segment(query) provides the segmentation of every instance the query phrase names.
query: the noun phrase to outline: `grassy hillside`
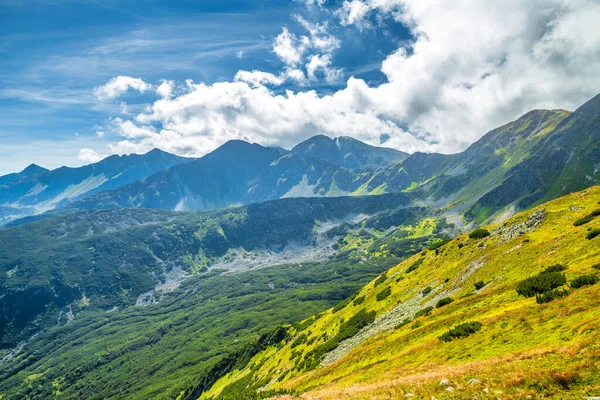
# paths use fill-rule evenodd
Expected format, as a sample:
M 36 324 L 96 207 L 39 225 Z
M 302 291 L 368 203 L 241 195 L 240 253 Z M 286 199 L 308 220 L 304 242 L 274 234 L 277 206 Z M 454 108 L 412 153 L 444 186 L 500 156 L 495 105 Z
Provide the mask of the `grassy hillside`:
M 337 307 L 304 321 L 301 326 L 289 327 L 290 338 L 256 355 L 245 368 L 235 370 L 215 384 L 202 398 L 217 396 L 237 398 L 256 389 L 289 390 L 298 394 L 283 398 L 327 399 L 350 398 L 396 398 L 413 395 L 417 398 L 522 398 L 527 396 L 561 399 L 600 395 L 600 283 L 594 283 L 600 271 L 600 187 L 596 186 L 558 199 L 516 216 L 499 225 L 461 236 L 417 254 L 389 270 Z
M 404 193 L 357 198 L 286 199 L 239 208 L 203 213 L 178 213 L 153 210 L 99 210 L 58 217 L 0 231 L 0 310 L 0 327 L 4 337 L 0 351 L 0 399 L 33 398 L 88 399 L 99 398 L 174 398 L 197 386 L 208 376 L 217 378 L 229 368 L 229 361 L 238 366 L 275 339 L 258 340 L 283 324 L 293 323 L 332 307 L 391 266 L 448 233 L 451 227 L 429 209 L 403 206 L 410 200 Z M 171 286 L 173 270 L 185 274 Z

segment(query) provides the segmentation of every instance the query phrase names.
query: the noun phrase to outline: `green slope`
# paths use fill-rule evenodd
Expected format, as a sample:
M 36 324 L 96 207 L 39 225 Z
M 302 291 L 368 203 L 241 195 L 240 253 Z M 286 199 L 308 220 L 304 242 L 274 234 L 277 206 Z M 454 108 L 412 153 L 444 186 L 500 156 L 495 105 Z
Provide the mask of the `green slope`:
M 306 321 L 301 328 L 289 327 L 289 339 L 256 355 L 244 369 L 235 370 L 219 381 L 202 398 L 260 388 L 292 390 L 305 399 L 354 398 L 396 398 L 411 394 L 419 398 L 498 398 L 521 398 L 527 396 L 561 399 L 600 395 L 600 291 L 600 283 L 580 286 L 577 281 L 587 275 L 600 276 L 600 235 L 594 237 L 594 232 L 600 233 L 600 187 L 596 186 L 558 199 L 516 216 L 502 224 L 488 227 L 489 236 L 464 234 L 434 250 L 424 251 L 401 263 L 367 285 L 348 302 Z M 525 297 L 516 292 L 519 283 L 557 264 L 563 265 L 554 276 L 564 274 L 567 282 L 558 282 L 555 294 L 566 295 L 537 305 L 536 297 Z M 481 323 L 481 328 L 468 336 L 445 341 L 448 332 L 457 332 L 456 327 L 469 322 Z M 591 215 L 582 221 L 573 223 L 586 215 Z M 367 318 L 372 311 L 376 318 Z M 445 378 L 450 383 L 440 385 Z
M 450 229 L 443 219 L 431 215 L 431 209 L 404 206 L 411 200 L 404 193 L 362 198 L 286 199 L 239 208 L 203 213 L 178 213 L 150 210 L 103 210 L 57 217 L 0 231 L 0 270 L 3 346 L 0 352 L 0 393 L 4 399 L 39 398 L 174 398 L 187 389 L 196 387 L 201 377 L 241 351 L 261 334 L 279 325 L 292 323 L 324 310 L 344 299 L 384 270 L 431 243 Z M 281 250 L 291 243 L 303 250 L 317 248 L 325 241 L 325 256 L 318 261 L 296 261 Z M 167 285 L 170 271 L 180 268 L 188 273 L 175 289 Z M 253 268 L 226 269 L 235 253 Z M 145 306 L 136 306 L 136 299 L 150 290 Z M 271 257 L 270 262 L 260 265 L 251 262 Z

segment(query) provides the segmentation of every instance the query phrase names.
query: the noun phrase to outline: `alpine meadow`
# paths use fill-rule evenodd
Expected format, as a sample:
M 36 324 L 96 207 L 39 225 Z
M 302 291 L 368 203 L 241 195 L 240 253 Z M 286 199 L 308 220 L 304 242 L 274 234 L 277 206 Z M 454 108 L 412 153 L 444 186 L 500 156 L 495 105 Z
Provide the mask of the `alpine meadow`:
M 159 399 L 188 400 L 465 399 L 600 399 L 600 26 L 600 4 L 595 0 L 536 0 L 530 1 L 330 0 L 126 1 L 0 1 L 0 396 L 0 400 Z

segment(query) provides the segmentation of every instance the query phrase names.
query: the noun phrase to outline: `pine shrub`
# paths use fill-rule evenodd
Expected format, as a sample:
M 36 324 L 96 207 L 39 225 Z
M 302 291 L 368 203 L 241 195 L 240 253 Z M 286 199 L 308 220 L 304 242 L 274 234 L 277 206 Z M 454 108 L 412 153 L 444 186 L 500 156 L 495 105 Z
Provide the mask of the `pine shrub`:
M 474 285 L 475 289 L 478 290 L 482 289 L 486 284 L 485 283 L 485 282 L 480 280 L 480 281 L 475 282 Z
M 422 294 L 424 296 L 428 295 L 432 290 L 433 289 L 429 286 L 427 286 L 427 287 L 423 289 Z
M 593 229 L 586 235 L 586 239 L 590 240 L 594 238 L 599 235 L 600 235 L 600 229 L 595 229 L 597 228 Z
M 450 297 L 446 297 L 439 300 L 436 305 L 436 308 L 440 308 L 453 302 L 454 300 Z
M 516 288 L 517 293 L 526 297 L 530 297 L 558 288 L 566 283 L 566 277 L 559 272 L 552 272 L 544 271 L 532 277 L 527 278 L 519 283 Z
M 469 234 L 469 238 L 474 239 L 481 239 L 486 237 L 490 235 L 489 231 L 485 229 L 481 228 L 477 229 L 476 229 Z
M 416 313 L 415 314 L 414 318 L 419 318 L 417 317 L 425 316 L 429 315 L 434 308 L 433 306 L 429 306 L 420 310 Z
M 424 259 L 425 258 L 420 258 L 412 264 L 407 268 L 406 273 L 409 273 L 415 270 L 423 263 Z
M 385 299 L 391 295 L 391 287 L 386 287 L 386 288 L 376 294 L 376 299 L 377 301 L 381 301 Z
M 443 342 L 449 342 L 453 340 L 453 339 L 467 337 L 475 333 L 481 329 L 483 325 L 479 322 L 475 322 L 471 321 L 469 322 L 463 323 L 456 326 L 446 332 L 439 337 Z
M 539 304 L 547 303 L 556 299 L 559 298 L 567 296 L 570 293 L 566 290 L 560 289 L 556 289 L 554 290 L 548 291 L 541 294 L 536 295 L 536 303 Z
M 574 278 L 570 283 L 571 288 L 577 289 L 587 285 L 592 285 L 598 282 L 600 279 L 597 275 L 593 274 L 587 274 L 589 275 L 584 275 Z

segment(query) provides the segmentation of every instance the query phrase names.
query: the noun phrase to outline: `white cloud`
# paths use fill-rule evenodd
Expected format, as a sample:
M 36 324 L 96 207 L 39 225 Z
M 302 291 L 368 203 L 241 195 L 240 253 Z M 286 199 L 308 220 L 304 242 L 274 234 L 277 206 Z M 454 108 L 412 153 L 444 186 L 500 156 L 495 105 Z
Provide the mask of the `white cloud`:
M 236 56 L 238 59 L 242 59 L 244 56 L 244 52 L 243 50 L 239 50 L 236 54 Z
M 263 85 L 266 81 L 237 78 L 238 82 L 221 82 L 210 85 L 187 82 L 187 92 L 171 98 L 159 100 L 133 120 L 115 120 L 116 130 L 124 139 L 111 148 L 117 152 L 145 151 L 153 147 L 180 154 L 199 156 L 208 152 L 229 139 L 243 139 L 269 145 L 291 146 L 317 133 L 333 136 L 348 135 L 377 145 L 381 134 L 391 137 L 384 145 L 407 151 L 429 151 L 452 152 L 462 150 L 488 130 L 507 122 L 534 108 L 575 108 L 600 91 L 600 32 L 597 27 L 600 16 L 600 4 L 594 0 L 541 0 L 525 2 L 518 0 L 487 2 L 472 0 L 445 2 L 422 0 L 354 0 L 352 7 L 360 7 L 344 23 L 361 24 L 369 13 L 384 13 L 409 27 L 416 39 L 408 49 L 400 48 L 386 58 L 381 68 L 388 81 L 378 86 L 370 86 L 363 80 L 350 78 L 345 87 L 332 94 L 320 95 L 311 90 L 276 94 Z M 326 53 L 310 54 L 311 35 L 299 38 L 284 29 L 275 42 L 274 52 L 287 64 L 281 75 L 272 77 L 303 82 L 332 64 Z
M 95 163 L 105 158 L 94 150 L 89 148 L 83 148 L 79 150 L 78 157 L 79 160 L 84 162 L 85 163 Z
M 280 85 L 284 83 L 284 79 L 275 75 L 271 73 L 256 70 L 250 71 L 241 70 L 236 73 L 234 80 L 236 82 L 245 82 L 249 84 L 254 87 L 261 86 L 265 84 Z
M 168 98 L 172 97 L 175 83 L 171 80 L 163 80 L 161 84 L 156 88 L 156 91 L 159 96 L 163 98 Z
M 334 82 L 340 79 L 342 74 L 341 69 L 331 68 L 331 56 L 328 54 L 324 55 L 314 55 L 310 57 L 309 62 L 306 64 L 306 68 L 309 79 L 315 80 L 317 78 L 315 74 L 318 71 L 322 71 L 324 75 L 327 82 Z
M 284 27 L 279 35 L 275 39 L 273 46 L 273 52 L 286 64 L 292 66 L 301 62 L 303 54 L 306 49 L 308 38 L 304 37 L 299 39 L 292 33 L 290 33 L 288 29 Z
M 130 89 L 136 90 L 142 93 L 152 88 L 152 85 L 145 82 L 142 79 L 125 76 L 117 76 L 102 86 L 94 88 L 94 94 L 96 95 L 97 99 L 102 101 L 115 99 L 125 93 Z

